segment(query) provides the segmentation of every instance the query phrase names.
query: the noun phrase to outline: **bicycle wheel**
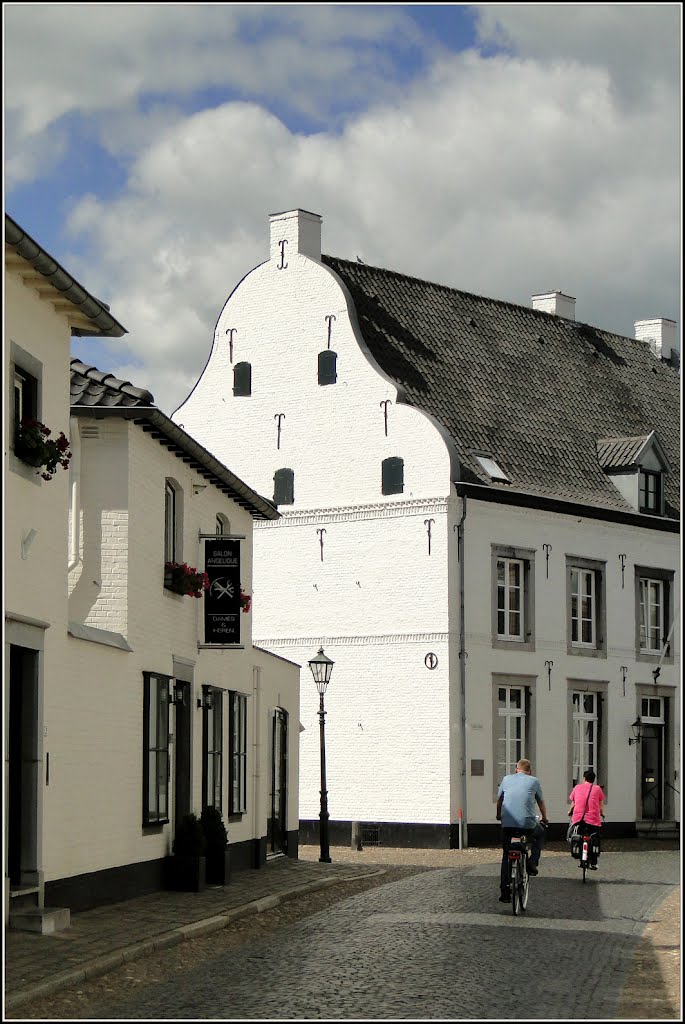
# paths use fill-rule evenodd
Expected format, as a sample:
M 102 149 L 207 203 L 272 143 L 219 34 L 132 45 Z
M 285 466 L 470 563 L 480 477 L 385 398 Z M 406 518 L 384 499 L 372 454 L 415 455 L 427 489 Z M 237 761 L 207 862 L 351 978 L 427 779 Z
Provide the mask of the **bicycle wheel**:
M 583 837 L 581 852 L 582 882 L 585 883 L 589 862 L 589 856 L 588 841 L 586 837 Z
M 529 877 L 524 866 L 522 869 L 519 892 L 519 903 L 521 911 L 525 911 L 527 906 L 529 893 Z
M 519 879 L 519 861 L 512 861 L 510 877 L 510 887 L 512 906 L 512 912 L 515 917 L 518 913 L 518 901 Z

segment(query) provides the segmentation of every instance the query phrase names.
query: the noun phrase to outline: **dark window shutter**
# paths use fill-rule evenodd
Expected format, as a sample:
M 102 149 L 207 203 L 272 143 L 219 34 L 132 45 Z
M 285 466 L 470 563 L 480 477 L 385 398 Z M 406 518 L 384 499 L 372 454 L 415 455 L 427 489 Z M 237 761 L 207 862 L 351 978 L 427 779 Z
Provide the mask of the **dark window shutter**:
M 294 470 L 287 468 L 283 468 L 276 471 L 274 475 L 274 493 L 273 502 L 277 505 L 294 503 Z
M 391 457 L 384 460 L 382 464 L 382 494 L 402 493 L 404 486 L 403 468 L 404 464 L 402 459 L 398 457 Z
M 251 364 L 247 362 L 240 362 L 235 365 L 234 370 L 234 379 L 233 392 L 235 396 L 247 396 L 251 395 Z
M 337 353 L 331 350 L 323 350 L 318 355 L 318 381 L 319 385 L 326 385 L 336 383 L 337 377 L 336 367 L 337 363 Z

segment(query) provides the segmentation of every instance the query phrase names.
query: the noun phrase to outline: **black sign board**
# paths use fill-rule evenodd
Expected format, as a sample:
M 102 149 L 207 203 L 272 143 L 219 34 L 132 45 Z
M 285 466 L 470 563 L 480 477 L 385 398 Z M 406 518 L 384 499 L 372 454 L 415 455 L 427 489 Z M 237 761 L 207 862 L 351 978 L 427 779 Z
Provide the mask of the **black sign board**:
M 240 541 L 218 537 L 205 540 L 205 571 L 209 579 L 209 586 L 204 595 L 205 644 L 229 645 L 240 644 Z

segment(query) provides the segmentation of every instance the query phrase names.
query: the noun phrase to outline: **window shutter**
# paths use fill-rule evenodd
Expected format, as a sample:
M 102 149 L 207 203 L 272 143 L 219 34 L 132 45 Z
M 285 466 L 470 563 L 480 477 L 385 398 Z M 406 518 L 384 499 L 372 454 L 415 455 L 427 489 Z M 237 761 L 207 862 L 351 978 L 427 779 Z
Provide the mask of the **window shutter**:
M 294 470 L 287 468 L 283 468 L 276 471 L 274 475 L 274 494 L 273 501 L 275 505 L 284 504 L 294 504 Z
M 403 465 L 404 467 L 403 459 L 396 457 L 391 457 L 384 460 L 382 464 L 382 494 L 402 493 L 404 488 Z
M 234 396 L 247 396 L 251 395 L 251 364 L 247 362 L 240 362 L 235 365 L 234 370 L 234 383 L 233 390 Z
M 336 369 L 337 363 L 337 352 L 330 350 L 323 350 L 318 355 L 318 381 L 319 385 L 327 385 L 336 383 L 337 379 L 337 373 Z

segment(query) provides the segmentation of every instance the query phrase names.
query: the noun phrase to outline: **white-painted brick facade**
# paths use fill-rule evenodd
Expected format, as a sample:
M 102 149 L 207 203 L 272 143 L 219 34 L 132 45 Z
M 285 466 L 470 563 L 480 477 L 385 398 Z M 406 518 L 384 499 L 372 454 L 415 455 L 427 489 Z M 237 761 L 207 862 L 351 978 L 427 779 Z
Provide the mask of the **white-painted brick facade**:
M 227 300 L 218 320 L 206 370 L 173 418 L 260 492 L 271 498 L 277 468 L 294 470 L 294 505 L 281 507 L 281 521 L 256 525 L 254 631 L 259 643 L 304 665 L 321 643 L 336 665 L 326 696 L 329 806 L 331 819 L 444 824 L 455 823 L 462 804 L 470 823 L 494 824 L 495 769 L 493 685 L 502 677 L 523 678 L 534 697 L 530 739 L 552 821 L 564 822 L 570 783 L 570 686 L 598 683 L 605 695 L 604 756 L 608 820 L 628 822 L 639 816 L 639 748 L 626 742 L 639 707 L 639 687 L 650 683 L 653 665 L 636 660 L 634 564 L 676 570 L 675 591 L 679 591 L 677 536 L 553 513 L 469 501 L 465 523 L 466 795 L 462 787 L 457 524 L 464 509 L 451 484 L 449 449 L 428 417 L 399 403 L 397 390 L 367 358 L 351 300 L 336 275 L 318 261 L 309 223 L 306 255 L 299 253 L 296 217 L 272 219 L 270 259 L 246 275 Z M 535 650 L 500 649 L 492 643 L 492 544 L 526 547 L 535 551 Z M 608 650 L 604 659 L 567 654 L 566 554 L 606 560 Z M 319 807 L 318 698 L 313 684 L 302 679 L 301 818 L 316 819 Z M 675 726 L 668 754 L 668 783 L 679 760 L 679 639 L 676 630 L 674 661 L 663 665 L 660 680 Z M 404 458 L 404 494 L 381 495 L 381 462 L 390 455 Z M 316 357 L 329 346 L 337 353 L 337 383 L 319 386 Z M 252 365 L 251 396 L 233 395 L 233 367 L 244 360 Z M 484 775 L 471 775 L 471 760 L 484 761 Z M 424 658 L 437 654 L 438 667 L 429 671 Z M 549 578 L 543 546 L 550 543 Z M 427 520 L 431 520 L 431 551 L 428 555 Z M 382 402 L 389 401 L 386 433 Z M 622 577 L 618 555 L 626 555 Z M 549 680 L 545 661 L 554 662 Z M 624 697 L 622 665 L 627 669 Z

